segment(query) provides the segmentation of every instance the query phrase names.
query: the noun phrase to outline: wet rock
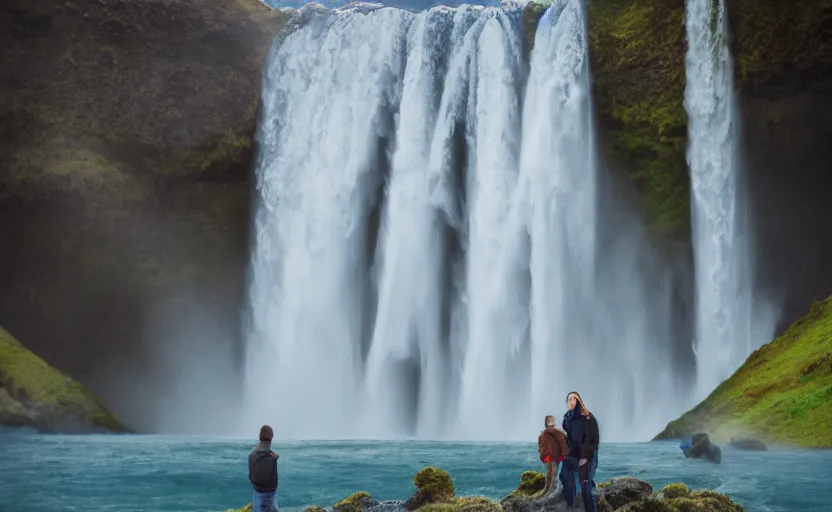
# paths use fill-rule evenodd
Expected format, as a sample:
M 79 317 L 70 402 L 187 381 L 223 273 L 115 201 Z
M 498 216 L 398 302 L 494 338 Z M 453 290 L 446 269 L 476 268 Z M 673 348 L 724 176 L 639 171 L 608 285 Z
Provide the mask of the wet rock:
M 765 451 L 767 450 L 767 446 L 761 441 L 757 439 L 751 438 L 741 438 L 739 439 L 731 438 L 730 445 L 734 448 L 742 450 Z
M 615 477 L 610 480 L 597 485 L 598 497 L 603 497 L 609 504 L 614 511 L 628 503 L 645 499 L 651 496 L 653 490 L 652 486 L 648 482 L 632 477 Z

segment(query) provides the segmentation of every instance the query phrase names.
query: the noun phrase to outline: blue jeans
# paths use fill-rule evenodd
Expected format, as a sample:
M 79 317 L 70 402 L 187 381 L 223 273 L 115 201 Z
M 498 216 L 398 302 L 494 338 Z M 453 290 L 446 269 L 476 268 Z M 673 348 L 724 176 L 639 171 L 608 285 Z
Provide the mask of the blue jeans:
M 579 459 L 575 457 L 566 457 L 562 464 L 561 472 L 559 478 L 563 486 L 563 495 L 568 505 L 574 505 L 576 490 L 576 477 L 580 482 L 580 489 L 585 512 L 597 512 L 595 493 L 596 485 L 594 478 L 598 463 L 598 451 L 596 450 L 591 461 L 585 465 L 586 470 L 578 467 Z
M 279 510 L 277 502 L 277 491 L 262 493 L 253 490 L 252 507 L 252 512 L 278 512 Z

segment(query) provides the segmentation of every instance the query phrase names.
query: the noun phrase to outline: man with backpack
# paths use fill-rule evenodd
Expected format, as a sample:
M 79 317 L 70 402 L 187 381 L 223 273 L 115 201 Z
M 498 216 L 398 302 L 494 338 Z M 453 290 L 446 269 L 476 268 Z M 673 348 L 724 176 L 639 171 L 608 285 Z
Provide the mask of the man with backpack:
M 260 430 L 259 437 L 260 441 L 249 455 L 249 479 L 253 487 L 252 512 L 278 512 L 277 496 L 278 478 L 277 462 L 279 455 L 271 450 L 271 442 L 274 436 L 273 429 L 268 425 L 263 425 Z

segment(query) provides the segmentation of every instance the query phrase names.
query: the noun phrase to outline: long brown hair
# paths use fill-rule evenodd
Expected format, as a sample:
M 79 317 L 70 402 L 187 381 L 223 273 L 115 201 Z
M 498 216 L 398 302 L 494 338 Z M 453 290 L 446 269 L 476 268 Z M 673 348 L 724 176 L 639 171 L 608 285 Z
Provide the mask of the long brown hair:
M 581 413 L 585 418 L 589 419 L 592 417 L 592 413 L 587 409 L 580 395 L 577 391 L 572 391 L 567 394 L 566 400 L 568 404 L 568 402 L 570 395 L 575 395 L 576 398 L 581 407 Z

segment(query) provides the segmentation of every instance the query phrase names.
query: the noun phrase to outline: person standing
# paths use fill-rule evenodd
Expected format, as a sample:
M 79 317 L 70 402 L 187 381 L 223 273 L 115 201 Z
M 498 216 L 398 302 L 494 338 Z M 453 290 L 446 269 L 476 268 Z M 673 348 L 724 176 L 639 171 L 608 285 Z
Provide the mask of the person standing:
M 563 485 L 563 492 L 565 500 L 570 507 L 574 507 L 576 490 L 575 478 L 579 478 L 581 493 L 585 512 L 598 512 L 594 494 L 595 488 L 594 477 L 598 462 L 599 430 L 597 421 L 593 414 L 587 409 L 578 393 L 573 391 L 567 395 L 567 402 L 569 409 L 563 417 L 562 427 L 566 433 L 568 453 L 562 464 L 562 469 L 559 477 Z
M 538 440 L 538 444 L 540 459 L 546 466 L 547 470 L 545 484 L 543 494 L 548 494 L 553 488 L 558 466 L 565 459 L 568 449 L 565 434 L 556 429 L 554 416 L 548 415 L 545 418 L 544 429 L 540 434 Z
M 277 496 L 278 476 L 277 461 L 280 456 L 271 449 L 271 443 L 274 435 L 273 430 L 269 425 L 263 425 L 260 430 L 258 443 L 249 455 L 249 480 L 253 487 L 252 512 L 278 512 Z

